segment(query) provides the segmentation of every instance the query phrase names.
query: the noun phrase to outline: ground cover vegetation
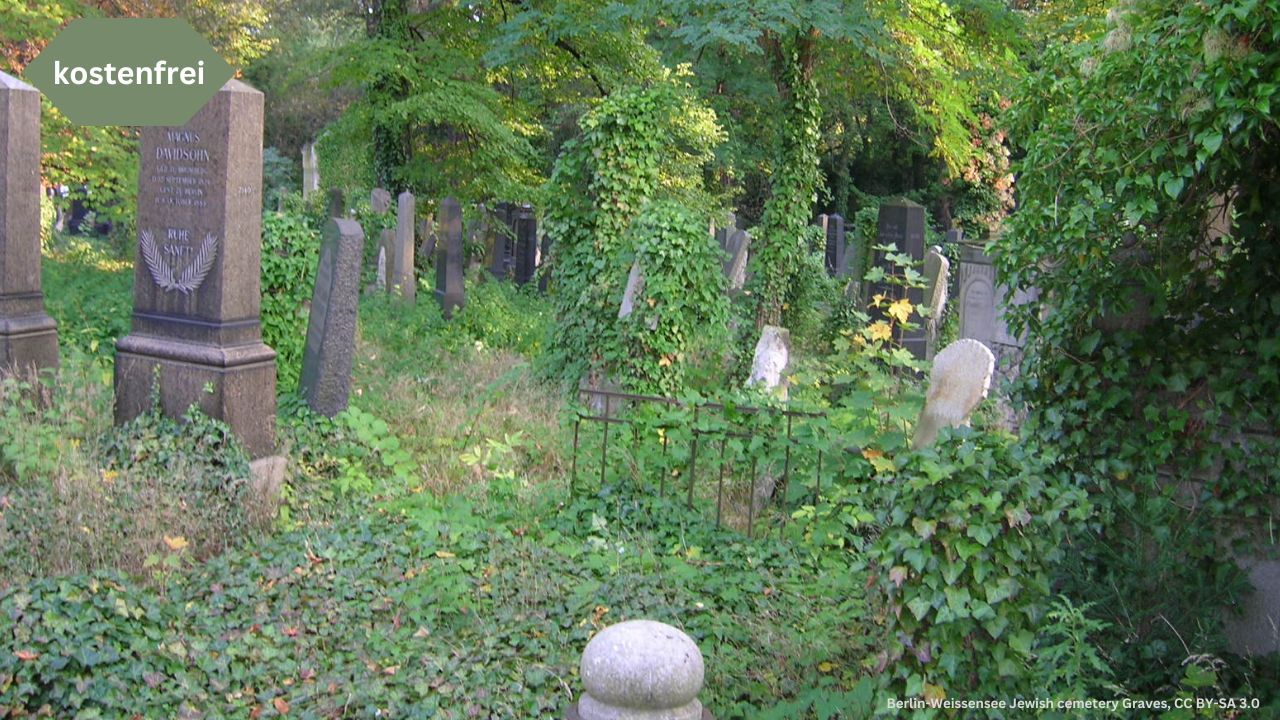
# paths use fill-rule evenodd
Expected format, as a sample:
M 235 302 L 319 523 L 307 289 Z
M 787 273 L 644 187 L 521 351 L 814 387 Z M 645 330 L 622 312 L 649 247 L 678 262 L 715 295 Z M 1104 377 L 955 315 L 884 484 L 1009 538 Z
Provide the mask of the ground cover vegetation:
M 1230 653 L 1223 624 L 1250 586 L 1232 557 L 1270 559 L 1279 448 L 1280 297 L 1275 294 L 1276 125 L 1270 104 L 1280 49 L 1280 2 L 1131 0 L 848 2 L 498 0 L 474 3 L 373 0 L 99 2 L 0 0 L 0 63 L 15 73 L 71 18 L 184 15 L 266 95 L 262 287 L 263 337 L 278 352 L 280 448 L 290 468 L 279 494 L 255 486 L 233 433 L 199 413 L 112 426 L 113 343 L 129 331 L 137 128 L 78 128 L 44 105 L 44 184 L 67 187 L 113 228 L 106 236 L 51 230 L 42 238 L 45 303 L 59 324 L 63 363 L 56 377 L 0 379 L 0 717 L 558 717 L 581 689 L 576 661 L 597 629 L 641 616 L 683 627 L 707 657 L 703 702 L 721 718 L 858 718 L 889 714 L 887 700 L 1246 697 L 1280 710 L 1280 667 Z M 496 201 L 531 202 L 553 243 L 543 291 L 490 277 L 481 245 L 467 244 L 466 305 L 447 321 L 433 299 L 434 257 L 419 257 L 418 301 L 411 306 L 379 292 L 361 296 L 350 407 L 332 419 L 314 414 L 296 394 L 327 197 L 297 193 L 299 149 L 315 142 L 324 189 L 340 190 L 366 235 L 363 287 L 374 279 L 377 236 L 395 220 L 370 208 L 370 188 L 415 192 L 423 219 L 449 194 L 462 201 L 468 228 Z M 928 310 L 886 293 L 856 293 L 824 271 L 817 212 L 842 213 L 860 286 L 921 287 L 921 269 L 876 238 L 878 204 L 903 195 L 928 207 L 930 245 L 950 226 L 986 243 L 1004 281 L 1030 301 L 1011 309 L 1012 330 L 1028 338 L 1016 379 L 930 448 L 911 448 L 929 369 L 894 339 L 928 321 Z M 783 323 L 793 335 L 787 399 L 744 384 L 761 325 Z M 625 430 L 592 423 L 576 389 L 583 378 L 674 401 L 630 406 Z M 731 292 L 707 224 L 723 225 L 732 210 L 753 235 L 746 287 Z M 1169 707 L 1164 717 L 1250 717 L 1234 709 Z M 633 265 L 645 273 L 632 313 L 618 314 Z M 942 338 L 958 334 L 956 311 L 946 311 Z M 920 717 L 965 717 L 967 712 L 928 709 Z

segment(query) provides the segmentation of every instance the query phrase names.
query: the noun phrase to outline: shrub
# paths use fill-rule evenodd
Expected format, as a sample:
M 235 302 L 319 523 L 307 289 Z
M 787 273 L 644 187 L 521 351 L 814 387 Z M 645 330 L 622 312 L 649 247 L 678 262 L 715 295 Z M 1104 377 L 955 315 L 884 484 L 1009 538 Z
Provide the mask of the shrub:
M 309 217 L 292 213 L 266 212 L 263 219 L 262 278 L 262 300 L 261 317 L 264 342 L 277 351 L 277 386 L 282 393 L 296 389 L 300 374 L 306 339 L 309 305 L 313 292 L 320 245 L 320 231 Z

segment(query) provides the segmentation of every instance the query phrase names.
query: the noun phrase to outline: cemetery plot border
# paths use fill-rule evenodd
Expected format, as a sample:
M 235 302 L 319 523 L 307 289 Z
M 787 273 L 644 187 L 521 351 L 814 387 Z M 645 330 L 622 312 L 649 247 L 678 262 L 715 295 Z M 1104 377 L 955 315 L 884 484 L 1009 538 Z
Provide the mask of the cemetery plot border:
M 737 500 L 745 509 L 745 532 L 751 538 L 770 494 L 784 502 L 792 492 L 791 479 L 812 475 L 812 492 L 803 492 L 802 498 L 816 503 L 821 496 L 824 460 L 831 461 L 806 425 L 825 422 L 826 416 L 820 413 L 709 402 L 692 404 L 672 398 L 634 394 L 596 388 L 579 388 L 579 395 L 583 402 L 574 419 L 570 494 L 575 497 L 580 489 L 580 471 L 597 470 L 586 466 L 598 462 L 598 480 L 602 486 L 610 479 L 610 467 L 628 468 L 631 482 L 637 485 L 656 474 L 659 497 L 665 497 L 669 489 L 683 492 L 686 505 L 692 509 L 696 498 L 715 500 L 717 529 L 729 523 L 734 482 L 751 488 L 745 501 Z M 770 520 L 780 533 L 786 527 L 790 513 L 784 510 Z M 599 426 L 599 454 L 587 447 L 592 426 Z M 777 482 L 761 492 L 759 478 L 773 476 Z M 709 477 L 714 477 L 714 488 L 700 487 L 697 480 Z M 623 429 L 630 429 L 630 437 L 617 435 Z M 845 452 L 860 453 L 860 448 L 847 448 Z

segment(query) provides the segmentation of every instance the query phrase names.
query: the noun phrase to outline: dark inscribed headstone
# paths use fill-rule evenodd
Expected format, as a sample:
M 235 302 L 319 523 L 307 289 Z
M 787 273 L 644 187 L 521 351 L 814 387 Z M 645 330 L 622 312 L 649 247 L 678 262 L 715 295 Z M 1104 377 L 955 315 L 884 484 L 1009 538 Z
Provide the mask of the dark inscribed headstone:
M 552 240 L 550 235 L 544 234 L 541 239 L 538 272 L 538 289 L 540 293 L 546 293 L 549 285 L 552 268 L 552 260 L 551 256 Z
M 412 302 L 416 299 L 416 276 L 414 264 L 415 240 L 415 220 L 416 204 L 414 196 L 406 190 L 397 197 L 397 225 L 389 265 L 389 281 L 391 291 L 405 300 Z
M 451 318 L 454 310 L 464 306 L 463 244 L 461 207 L 455 199 L 450 197 L 443 200 L 440 206 L 440 236 L 437 246 L 437 258 L 436 265 L 437 273 L 435 295 L 446 319 Z
M 337 188 L 331 188 L 328 192 L 328 214 L 330 218 L 335 218 L 344 217 L 346 213 L 346 203 L 344 195 L 341 189 Z
M 516 237 L 513 276 L 516 283 L 520 285 L 524 285 L 532 280 L 536 271 L 538 259 L 537 226 L 536 216 L 531 206 L 523 205 L 517 211 L 515 221 L 515 231 Z
M 825 233 L 826 243 L 824 257 L 825 264 L 828 274 L 833 277 L 838 275 L 845 266 L 846 243 L 844 222 L 844 218 L 838 214 L 827 215 L 825 226 Z
M 40 207 L 40 93 L 34 88 L 0 71 L 0 371 L 16 369 L 23 373 L 46 368 L 56 368 L 59 360 L 56 323 L 45 311 L 41 286 Z
M 263 94 L 243 83 L 232 79 L 184 126 L 146 127 L 142 130 L 137 219 L 139 239 L 135 270 L 132 333 L 118 341 L 115 369 L 115 419 L 121 424 L 150 409 L 154 383 L 164 414 L 179 418 L 193 405 L 230 426 L 253 459 L 273 454 L 275 447 L 276 353 L 261 340 L 261 206 Z
M 879 244 L 893 246 L 898 253 L 906 254 L 915 263 L 923 261 L 925 248 L 925 223 L 923 206 L 903 198 L 884 201 L 879 208 L 877 237 Z M 919 288 L 907 288 L 887 283 L 874 283 L 870 294 L 883 294 L 890 302 L 906 296 L 914 307 L 919 307 L 923 300 L 923 290 Z M 923 359 L 927 354 L 925 332 L 922 324 L 917 316 L 912 321 L 922 327 L 906 332 L 895 332 L 895 339 L 917 358 Z M 876 263 L 889 275 L 901 275 L 904 270 L 887 259 L 885 251 L 876 251 Z
M 360 224 L 353 220 L 334 218 L 327 224 L 321 250 L 310 314 L 299 389 L 309 405 L 315 412 L 332 417 L 347 408 L 349 396 L 356 334 L 360 272 L 363 257 L 364 234 Z

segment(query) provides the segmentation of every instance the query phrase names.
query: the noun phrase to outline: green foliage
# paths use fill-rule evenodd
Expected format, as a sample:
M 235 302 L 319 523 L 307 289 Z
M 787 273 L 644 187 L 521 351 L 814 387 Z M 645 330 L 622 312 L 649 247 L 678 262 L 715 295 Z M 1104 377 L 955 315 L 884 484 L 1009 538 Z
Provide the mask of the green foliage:
M 631 315 L 621 321 L 621 357 L 605 357 L 608 364 L 624 368 L 624 376 L 635 390 L 652 394 L 675 395 L 685 388 L 686 368 L 701 354 L 709 354 L 712 362 L 717 362 L 716 351 L 723 348 L 729 312 L 720 252 L 708 236 L 703 220 L 673 201 L 649 205 L 631 227 L 637 262 L 644 271 L 644 286 L 635 299 L 635 307 Z
M 1280 299 L 1273 279 L 1277 256 L 1276 127 L 1271 102 L 1280 55 L 1270 38 L 1280 13 L 1280 3 L 1247 1 L 1206 4 L 1137 1 L 1111 14 L 1105 34 L 1047 48 L 1043 69 L 1030 79 L 1013 109 L 1015 135 L 1027 149 L 1020 170 L 1020 208 L 995 250 L 1000 274 L 1017 290 L 1038 290 L 1038 299 L 1012 311 L 1014 333 L 1026 329 L 1031 337 L 1016 395 L 1030 410 L 1025 432 L 1049 463 L 1049 472 L 1090 491 L 1100 511 L 1090 533 L 1079 539 L 1062 587 L 1075 600 L 1092 602 L 1109 627 L 1098 638 L 1116 673 L 1137 689 L 1152 691 L 1177 683 L 1185 655 L 1222 652 L 1221 607 L 1239 600 L 1241 572 L 1223 557 L 1268 554 L 1280 445 L 1273 430 L 1280 425 L 1274 398 L 1280 395 Z
M 263 152 L 263 208 L 269 210 L 277 209 L 284 196 L 294 191 L 301 181 L 297 176 L 295 164 L 289 159 L 281 155 L 275 147 L 266 147 Z
M 547 301 L 536 294 L 533 285 L 520 286 L 506 282 L 494 282 L 490 277 L 481 282 L 478 277 L 468 278 L 466 304 L 440 331 L 444 342 L 450 345 L 468 341 L 478 343 L 483 347 L 509 350 L 528 357 L 538 356 L 542 351 L 551 326 L 551 308 Z
M 627 354 L 617 316 L 629 268 L 637 250 L 634 242 L 647 236 L 628 234 L 632 225 L 656 199 L 682 202 L 694 209 L 708 209 L 700 192 L 701 170 L 722 135 L 713 114 L 698 103 L 678 76 L 669 76 L 650 86 L 629 88 L 610 95 L 581 119 L 582 136 L 566 144 L 547 189 L 546 232 L 555 238 L 553 273 L 556 326 L 545 366 L 560 379 L 575 380 L 587 373 L 614 372 L 617 359 Z M 710 280 L 701 268 L 698 277 Z
M 1068 523 L 1084 518 L 1083 494 L 1042 473 L 1035 459 L 1008 437 L 986 434 L 953 435 L 944 433 L 932 450 L 898 456 L 878 473 L 874 491 L 878 497 L 876 521 L 883 529 L 869 552 L 878 569 L 877 591 L 883 602 L 886 644 L 877 664 L 896 693 L 904 697 L 1004 697 L 1033 690 L 1031 671 L 1037 637 L 1049 604 L 1050 570 L 1060 554 Z
M 1088 617 L 1087 613 L 1093 609 L 1092 605 L 1076 606 L 1067 596 L 1060 596 L 1046 614 L 1035 662 L 1036 681 L 1039 686 L 1037 696 L 1063 698 L 1079 698 L 1100 697 L 1107 684 L 1111 670 L 1090 640 L 1090 636 L 1104 629 L 1105 623 Z
M 313 291 L 320 244 L 320 232 L 311 218 L 298 214 L 267 211 L 263 216 L 262 293 L 261 323 L 264 342 L 277 351 L 277 385 L 284 393 L 297 388 L 305 347 L 309 304 Z

